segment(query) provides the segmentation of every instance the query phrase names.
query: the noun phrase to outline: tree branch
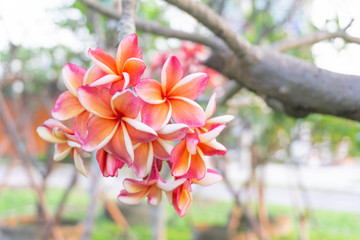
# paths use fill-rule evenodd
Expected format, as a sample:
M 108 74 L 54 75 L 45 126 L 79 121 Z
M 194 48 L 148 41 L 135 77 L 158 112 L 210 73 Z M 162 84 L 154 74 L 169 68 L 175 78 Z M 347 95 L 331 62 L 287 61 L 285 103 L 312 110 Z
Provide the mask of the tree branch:
M 221 49 L 226 48 L 224 43 L 220 40 L 216 38 L 210 37 L 205 37 L 197 34 L 184 32 L 182 31 L 176 30 L 166 27 L 164 27 L 157 23 L 145 20 L 140 19 L 136 19 L 135 22 L 136 28 L 141 31 L 147 32 L 166 37 L 192 41 L 209 47 L 213 49 Z M 121 14 L 119 11 L 106 7 L 102 4 L 94 1 L 95 0 L 79 0 L 83 3 L 90 8 L 110 18 L 120 20 Z
M 330 32 L 324 31 L 320 32 L 316 32 L 310 35 L 297 38 L 293 39 L 288 39 L 278 42 L 270 46 L 271 49 L 281 52 L 284 52 L 291 49 L 299 47 L 311 45 L 324 40 L 328 40 L 336 38 L 341 38 L 348 42 L 359 44 L 360 44 L 360 38 L 353 37 L 346 33 L 345 29 L 335 32 Z
M 221 16 L 220 16 L 214 11 L 206 5 L 201 3 L 190 0 L 164 0 L 167 2 L 183 10 L 195 18 L 210 30 L 217 36 L 223 40 L 227 45 L 240 59 L 244 59 L 251 51 L 252 46 L 249 42 L 240 36 L 235 33 L 224 20 Z
M 117 30 L 118 32 L 118 40 L 119 42 L 128 35 L 134 33 L 135 33 L 135 12 L 136 8 L 137 0 L 122 0 L 122 13 L 119 21 Z

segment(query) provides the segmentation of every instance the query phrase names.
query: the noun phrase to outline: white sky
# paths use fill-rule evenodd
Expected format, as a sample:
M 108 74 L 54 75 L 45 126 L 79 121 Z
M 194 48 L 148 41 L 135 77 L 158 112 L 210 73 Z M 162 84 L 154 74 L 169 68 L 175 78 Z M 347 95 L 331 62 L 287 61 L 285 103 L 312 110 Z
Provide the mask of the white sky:
M 69 5 L 74 1 L 72 0 L 0 0 L 0 51 L 5 50 L 9 40 L 16 44 L 20 44 L 26 47 L 39 47 L 50 48 L 56 45 L 61 44 L 68 46 L 74 51 L 80 52 L 84 52 L 90 47 L 94 47 L 94 41 L 85 29 L 75 34 L 69 29 L 64 29 L 56 25 L 53 21 L 58 21 L 66 15 L 77 21 L 82 21 L 81 16 L 78 11 L 66 11 L 60 12 L 55 10 L 59 7 Z M 326 24 L 326 19 L 333 19 L 337 16 L 339 17 L 341 26 L 346 26 L 352 18 L 356 19 L 352 26 L 348 29 L 348 33 L 356 37 L 360 37 L 360 0 L 313 0 L 313 4 L 311 9 L 307 9 L 308 16 L 318 28 L 323 29 L 334 30 L 334 26 L 330 24 Z M 337 48 L 341 47 L 343 42 L 338 40 L 333 43 L 319 43 L 314 45 L 313 52 L 315 55 L 315 64 L 320 67 L 330 70 L 343 73 L 360 75 L 360 45 L 350 44 L 344 49 L 338 52 Z M 173 18 L 174 20 L 169 24 L 173 27 L 180 29 L 184 27 L 194 26 L 194 21 L 190 18 L 179 19 Z

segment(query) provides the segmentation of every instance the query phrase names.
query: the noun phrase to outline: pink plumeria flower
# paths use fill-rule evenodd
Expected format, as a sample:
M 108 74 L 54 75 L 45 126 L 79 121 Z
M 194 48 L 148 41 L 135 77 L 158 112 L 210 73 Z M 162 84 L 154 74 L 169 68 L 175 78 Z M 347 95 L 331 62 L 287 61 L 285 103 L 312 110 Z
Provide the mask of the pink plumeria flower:
M 83 160 L 81 156 L 89 157 L 81 148 L 81 146 L 78 140 L 75 136 L 73 131 L 67 127 L 57 120 L 53 119 L 48 119 L 50 120 L 45 121 L 42 125 L 37 128 L 37 132 L 41 138 L 49 142 L 55 143 L 55 147 L 54 158 L 55 161 L 59 161 L 63 159 L 70 153 L 71 153 L 74 160 L 76 169 L 82 174 L 86 177 L 86 172 Z
M 124 203 L 129 204 L 136 204 L 140 203 L 143 198 L 148 197 L 148 203 L 152 205 L 157 205 L 161 202 L 162 196 L 162 191 L 170 192 L 185 182 L 187 180 L 184 178 L 179 179 L 170 182 L 166 182 L 160 177 L 158 169 L 156 166 L 158 164 L 153 164 L 151 175 L 146 179 L 141 181 L 127 178 L 123 181 L 124 189 L 119 193 L 118 200 Z
M 140 100 L 129 90 L 118 92 L 114 95 L 110 94 L 109 89 L 104 88 L 100 89 L 95 87 L 83 86 L 78 89 L 79 100 L 86 110 L 93 114 L 87 122 L 87 134 L 85 139 L 80 139 L 82 147 L 85 151 L 95 151 L 104 147 L 107 152 L 112 153 L 115 157 L 124 161 L 130 166 L 134 160 L 134 152 L 132 142 L 142 143 L 152 141 L 159 137 L 153 129 L 136 119 L 140 110 Z
M 191 74 L 183 78 L 183 70 L 179 61 L 176 57 L 172 56 L 165 63 L 162 70 L 161 79 L 161 83 L 153 79 L 144 79 L 137 84 L 134 90 L 145 103 L 142 109 L 143 122 L 150 126 L 156 130 L 159 129 L 168 123 L 171 117 L 177 123 L 183 123 L 191 127 L 196 127 L 203 126 L 205 122 L 205 115 L 203 109 L 194 101 L 203 91 L 207 85 L 208 77 L 205 73 L 197 73 Z
M 225 115 L 220 117 L 212 118 L 211 117 L 215 111 L 216 107 L 216 96 L 214 93 L 209 101 L 208 105 L 205 112 L 206 117 L 206 121 L 203 126 L 196 128 L 191 128 L 187 135 L 174 149 L 171 154 L 172 164 L 172 176 L 181 176 L 186 175 L 188 178 L 200 180 L 205 176 L 207 169 L 205 156 L 219 155 L 223 155 L 226 153 L 226 149 L 223 145 L 216 141 L 216 138 L 226 126 L 225 124 L 233 119 L 233 116 L 229 115 Z
M 208 169 L 206 174 L 204 178 L 199 181 L 198 181 L 194 179 L 189 179 L 171 192 L 167 192 L 167 196 L 170 202 L 174 207 L 180 217 L 183 217 L 187 212 L 191 205 L 192 201 L 192 194 L 191 196 L 192 189 L 191 185 L 193 184 L 197 184 L 203 186 L 208 186 L 216 183 L 222 180 L 222 177 L 215 171 L 211 169 Z
M 128 87 L 132 87 L 136 85 L 146 68 L 145 64 L 142 60 L 142 55 L 141 48 L 138 47 L 138 40 L 136 34 L 131 34 L 124 38 L 119 45 L 115 59 L 100 48 L 97 48 L 94 50 L 89 49 L 88 53 L 91 59 L 96 66 L 108 74 L 91 83 L 90 82 L 90 86 L 98 86 L 107 84 L 111 84 L 112 92 L 121 91 Z
M 157 131 L 156 131 L 159 137 L 151 142 L 145 143 L 139 143 L 134 146 L 134 161 L 132 167 L 138 178 L 144 178 L 150 173 L 151 167 L 153 163 L 154 158 L 162 160 L 170 160 L 173 147 L 168 141 L 178 141 L 185 137 L 188 130 L 188 126 L 184 124 L 169 124 Z

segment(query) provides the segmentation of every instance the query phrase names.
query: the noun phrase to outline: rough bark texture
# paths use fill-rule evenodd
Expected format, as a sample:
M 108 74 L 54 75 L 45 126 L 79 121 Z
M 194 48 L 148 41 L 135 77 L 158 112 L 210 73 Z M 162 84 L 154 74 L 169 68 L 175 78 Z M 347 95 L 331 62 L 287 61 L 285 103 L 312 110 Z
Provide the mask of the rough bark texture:
M 257 93 L 265 99 L 271 107 L 296 117 L 302 117 L 310 113 L 323 113 L 347 118 L 355 120 L 360 120 L 360 76 L 346 75 L 332 72 L 318 68 L 314 65 L 296 58 L 254 46 L 252 55 L 257 56 L 250 61 L 241 61 L 230 51 L 215 53 L 207 60 L 206 64 L 210 67 L 215 69 L 223 73 L 228 77 L 237 81 L 247 88 Z

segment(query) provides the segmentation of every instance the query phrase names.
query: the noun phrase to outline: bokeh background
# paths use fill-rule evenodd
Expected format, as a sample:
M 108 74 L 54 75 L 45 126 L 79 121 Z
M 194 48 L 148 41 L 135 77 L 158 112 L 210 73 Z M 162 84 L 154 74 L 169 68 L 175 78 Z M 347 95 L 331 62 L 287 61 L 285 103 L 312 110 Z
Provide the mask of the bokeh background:
M 268 229 L 270 239 L 360 239 L 360 124 L 354 121 L 316 114 L 299 119 L 289 117 L 268 107 L 264 101 L 253 93 L 243 89 L 213 70 L 201 65 L 210 52 L 206 47 L 189 42 L 138 32 L 139 42 L 144 54 L 144 60 L 148 67 L 144 75 L 159 79 L 159 72 L 167 56 L 176 55 L 188 72 L 205 71 L 211 76 L 209 86 L 200 99 L 201 105 L 205 106 L 213 90 L 217 92 L 218 100 L 217 114 L 233 114 L 235 118 L 221 135 L 221 141 L 228 149 L 226 156 L 210 159 L 212 165 L 225 177 L 223 182 L 205 188 L 195 187 L 193 204 L 187 215 L 180 219 L 165 198 L 160 206 L 154 207 L 146 205 L 128 206 L 119 204 L 116 198 L 122 188 L 122 180 L 131 173 L 121 169 L 118 178 L 102 178 L 96 161 L 87 160 L 86 166 L 90 174 L 88 179 L 76 172 L 71 157 L 59 163 L 52 160 L 53 146 L 40 139 L 36 133 L 37 126 L 50 117 L 50 112 L 58 95 L 65 90 L 61 74 L 62 67 L 69 62 L 85 67 L 91 66 L 86 50 L 99 46 L 114 55 L 117 46 L 116 21 L 89 8 L 85 1 L 61 0 L 52 1 L 42 0 L 0 0 L 0 196 L 0 239 L 46 239 L 48 229 L 55 228 L 55 238 L 76 239 L 257 239 L 250 227 L 248 214 Z M 252 43 L 268 46 L 283 39 L 296 39 L 318 31 L 334 32 L 344 30 L 353 37 L 360 37 L 360 1 L 356 0 L 280 0 L 276 1 L 256 0 L 235 1 L 203 0 L 225 18 L 229 25 Z M 337 38 L 289 50 L 285 53 L 312 62 L 319 67 L 342 73 L 360 75 L 360 45 Z M 136 16 L 176 29 L 207 34 L 207 30 L 191 17 L 161 0 L 138 1 Z M 45 206 L 53 215 L 56 223 L 43 222 L 40 206 Z M 118 9 L 118 1 L 102 0 L 96 2 L 114 10 Z

